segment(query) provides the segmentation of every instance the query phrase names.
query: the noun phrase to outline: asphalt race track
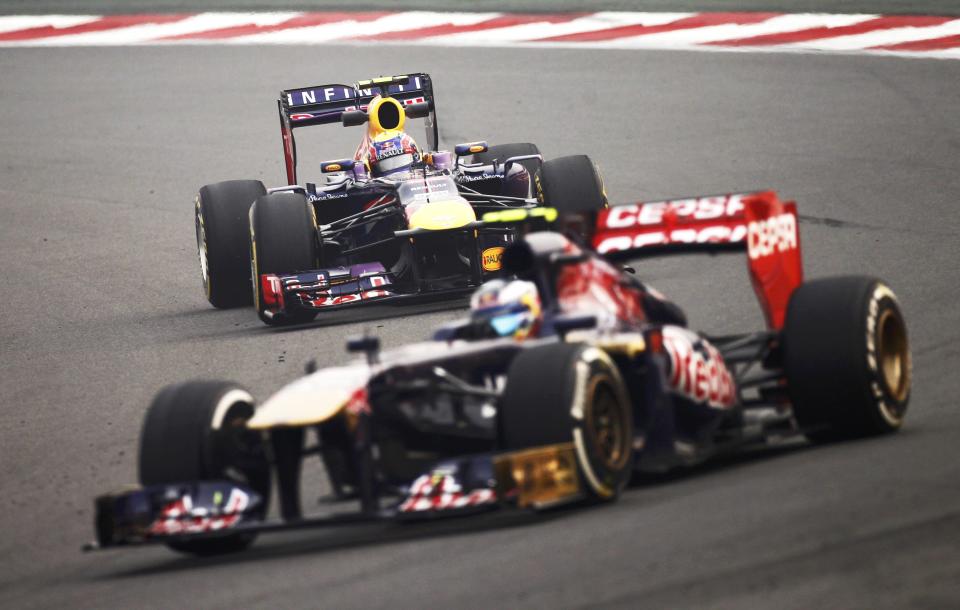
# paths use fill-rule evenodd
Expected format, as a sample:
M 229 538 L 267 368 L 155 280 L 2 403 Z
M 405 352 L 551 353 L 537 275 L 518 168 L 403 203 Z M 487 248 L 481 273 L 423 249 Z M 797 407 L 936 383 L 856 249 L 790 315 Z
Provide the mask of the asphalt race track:
M 854 56 L 330 46 L 313 48 L 212 46 L 168 48 L 2 49 L 0 55 L 0 258 L 2 262 L 0 384 L 0 607 L 69 607 L 373 607 L 935 608 L 960 607 L 960 412 L 957 408 L 960 329 L 960 196 L 960 62 Z M 201 294 L 193 231 L 192 198 L 201 184 L 232 178 L 259 178 L 274 186 L 284 180 L 274 97 L 281 88 L 414 70 L 429 71 L 437 84 L 441 131 L 446 144 L 475 139 L 537 142 L 547 157 L 586 151 L 602 165 L 613 199 L 627 201 L 770 187 L 799 202 L 807 275 L 870 273 L 886 278 L 901 297 L 913 343 L 915 390 L 906 428 L 894 437 L 822 447 L 792 447 L 634 487 L 613 507 L 557 511 L 540 518 L 461 520 L 428 525 L 294 533 L 262 538 L 249 553 L 218 559 L 189 559 L 160 548 L 81 554 L 80 544 L 92 538 L 92 496 L 134 481 L 141 413 L 162 385 L 191 377 L 237 379 L 262 398 L 299 374 L 310 356 L 324 365 L 342 361 L 344 337 L 370 328 L 390 347 L 427 336 L 432 327 L 461 313 L 441 303 L 425 314 L 413 308 L 377 310 L 356 323 L 341 315 L 310 327 L 280 332 L 263 327 L 251 310 L 214 311 Z M 642 264 L 638 273 L 685 306 L 694 326 L 719 332 L 749 329 L 761 323 L 742 258 L 679 258 Z M 331 126 L 323 135 L 330 158 L 351 154 L 359 134 Z M 307 503 L 326 491 L 306 491 Z

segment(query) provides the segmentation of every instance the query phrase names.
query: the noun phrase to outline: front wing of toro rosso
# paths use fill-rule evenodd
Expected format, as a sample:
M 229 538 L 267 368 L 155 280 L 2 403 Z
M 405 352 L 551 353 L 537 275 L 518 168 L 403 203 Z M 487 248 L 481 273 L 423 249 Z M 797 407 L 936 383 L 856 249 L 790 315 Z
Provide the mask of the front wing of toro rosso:
M 286 521 L 265 520 L 266 499 L 248 486 L 226 481 L 200 481 L 174 485 L 157 485 L 101 496 L 96 501 L 96 542 L 86 545 L 85 550 L 217 537 L 247 531 L 253 533 L 438 517 L 476 514 L 506 507 L 521 508 L 551 505 L 583 499 L 583 489 L 572 447 L 559 446 L 496 456 L 474 456 L 442 463 L 413 481 L 404 497 L 393 506 Z
M 96 543 L 91 548 L 191 540 L 249 531 L 257 532 L 461 514 L 505 508 L 537 508 L 581 500 L 591 482 L 583 478 L 589 471 L 572 442 L 510 451 L 479 452 L 441 460 L 394 490 L 399 494 L 386 506 L 372 490 L 376 485 L 368 460 L 361 471 L 360 512 L 273 521 L 266 518 L 266 499 L 250 487 L 230 481 L 186 481 L 176 484 L 154 485 L 101 496 L 96 501 Z M 781 202 L 772 191 L 614 207 L 599 213 L 590 240 L 594 249 L 608 258 L 645 256 L 675 252 L 737 250 L 746 252 L 750 275 L 771 330 L 781 329 L 790 293 L 801 283 L 802 271 L 795 204 Z M 316 425 L 342 413 L 354 421 L 357 455 L 369 455 L 373 442 L 369 427 L 378 416 L 367 400 L 370 381 L 392 370 L 407 371 L 424 364 L 442 379 L 444 352 L 437 347 L 410 346 L 393 354 L 383 365 L 367 346 L 368 364 L 317 371 L 294 382 L 259 407 L 246 427 L 268 434 L 275 430 Z M 600 333 L 587 340 L 603 351 L 635 354 L 666 350 L 676 374 L 692 361 L 677 350 L 676 337 L 636 335 L 622 346 L 618 335 Z M 485 367 L 494 359 L 508 358 L 533 344 L 563 340 L 562 334 L 530 342 L 499 340 L 444 344 L 458 357 Z M 722 402 L 728 404 L 740 391 L 728 378 Z M 642 452 L 657 445 L 650 437 L 635 455 L 638 464 Z M 508 213 L 518 219 L 523 211 L 512 211 Z

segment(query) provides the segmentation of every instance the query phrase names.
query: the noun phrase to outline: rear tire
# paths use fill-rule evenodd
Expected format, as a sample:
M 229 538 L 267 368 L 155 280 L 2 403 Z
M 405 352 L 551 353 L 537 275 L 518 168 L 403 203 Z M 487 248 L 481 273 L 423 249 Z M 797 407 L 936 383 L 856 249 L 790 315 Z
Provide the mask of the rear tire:
M 511 364 L 498 418 L 502 447 L 508 451 L 562 443 L 574 443 L 578 468 L 588 496 L 596 500 L 611 501 L 616 499 L 629 480 L 632 471 L 633 415 L 628 393 L 615 363 L 601 349 L 575 344 L 561 343 L 530 348 L 517 355 Z M 544 383 L 545 379 L 555 380 L 551 383 Z
M 208 185 L 201 188 L 195 200 L 195 225 L 198 253 L 204 290 L 209 302 L 216 308 L 229 308 L 249 305 L 252 300 L 248 260 L 249 208 L 256 199 L 266 193 L 263 182 L 252 180 L 235 180 Z
M 878 279 L 855 276 L 820 279 L 805 283 L 796 289 L 790 300 L 783 332 L 784 361 L 789 393 L 798 423 L 812 441 L 822 441 L 867 436 L 893 432 L 900 428 L 908 405 L 911 387 L 911 359 L 905 322 L 894 293 Z
M 259 278 L 261 274 L 287 275 L 319 267 L 316 223 L 313 207 L 301 193 L 280 192 L 259 197 L 250 210 L 250 251 L 251 273 L 253 285 L 254 304 L 262 321 L 269 325 L 278 325 L 308 321 L 313 319 L 317 313 L 307 310 L 295 311 L 286 316 L 269 318 L 265 314 L 265 308 L 261 299 Z
M 147 412 L 141 434 L 139 460 L 139 480 L 144 486 L 218 479 L 235 481 L 254 489 L 263 499 L 262 511 L 265 517 L 271 488 L 270 470 L 260 435 L 244 428 L 242 424 L 253 415 L 255 405 L 252 396 L 242 388 L 231 383 L 212 381 L 193 381 L 167 386 L 154 399 Z M 166 545 L 177 551 L 200 555 L 210 555 L 244 550 L 253 543 L 256 534 L 244 533 L 190 541 L 169 541 Z

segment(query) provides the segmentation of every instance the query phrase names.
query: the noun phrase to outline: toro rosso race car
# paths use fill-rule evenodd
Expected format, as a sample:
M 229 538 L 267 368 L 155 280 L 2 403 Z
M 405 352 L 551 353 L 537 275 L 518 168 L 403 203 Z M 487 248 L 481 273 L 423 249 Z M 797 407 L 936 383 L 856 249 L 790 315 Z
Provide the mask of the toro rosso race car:
M 540 202 L 565 211 L 596 210 L 608 205 L 598 171 L 588 157 L 578 154 L 544 162 L 536 146 L 530 143 L 489 146 L 484 142 L 458 144 L 453 151 L 438 151 L 438 131 L 432 82 L 427 73 L 364 80 L 352 85 L 333 84 L 282 91 L 278 104 L 288 185 L 267 190 L 260 181 L 236 180 L 203 186 L 195 200 L 195 226 L 203 285 L 210 303 L 219 308 L 253 304 L 263 322 L 273 325 L 309 321 L 321 310 L 430 293 L 463 292 L 501 274 L 500 256 L 515 234 L 512 226 L 489 227 L 478 221 L 478 214 L 505 208 L 531 208 Z M 354 157 L 323 162 L 318 165 L 326 182 L 298 184 L 295 128 L 336 123 L 367 128 Z M 427 148 L 423 151 L 404 129 L 408 118 L 425 118 Z
M 147 412 L 140 441 L 140 487 L 96 499 L 96 547 L 160 542 L 180 551 L 202 554 L 244 549 L 262 531 L 529 508 L 540 509 L 570 502 L 615 500 L 634 472 L 665 470 L 800 434 L 816 442 L 896 431 L 903 421 L 911 389 L 911 361 L 906 327 L 894 293 L 881 280 L 865 277 L 840 277 L 803 282 L 796 205 L 779 201 L 773 191 L 612 207 L 598 213 L 586 244 L 547 230 L 528 232 L 507 247 L 501 263 L 517 280 L 493 280 L 476 292 L 469 319 L 439 329 L 433 341 L 382 352 L 375 336 L 351 339 L 347 348 L 363 354 L 346 366 L 310 371 L 261 403 L 233 382 L 183 382 L 160 391 Z M 765 330 L 735 336 L 713 336 L 688 329 L 683 313 L 614 260 L 682 252 L 742 251 L 767 323 Z M 303 515 L 299 480 L 302 461 L 316 454 L 322 460 L 337 496 L 358 502 L 359 512 L 317 517 Z M 281 520 L 266 519 L 274 480 Z M 503 221 L 502 213 L 492 213 L 486 221 Z

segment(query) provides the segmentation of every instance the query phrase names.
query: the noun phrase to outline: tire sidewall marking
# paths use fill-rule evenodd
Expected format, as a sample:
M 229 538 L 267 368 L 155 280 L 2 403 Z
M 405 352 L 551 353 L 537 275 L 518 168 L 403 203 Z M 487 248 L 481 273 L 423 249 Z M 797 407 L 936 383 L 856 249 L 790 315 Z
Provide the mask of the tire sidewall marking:
M 259 279 L 257 259 L 256 240 L 253 219 L 256 202 L 249 209 L 248 214 L 250 238 L 250 253 L 251 281 L 253 293 L 253 298 L 255 310 L 259 313 L 260 309 Z
M 892 390 L 887 387 L 887 382 L 880 370 L 880 360 L 878 352 L 879 334 L 878 322 L 885 310 L 890 309 L 894 311 L 893 315 L 900 317 L 898 302 L 892 290 L 882 283 L 877 283 L 868 300 L 865 334 L 866 361 L 869 378 L 869 391 L 878 413 L 885 423 L 892 428 L 899 428 L 903 421 L 903 404 L 896 401 Z M 908 347 L 906 360 L 904 364 L 907 368 L 906 374 L 908 384 L 912 373 L 912 366 Z M 909 398 L 909 387 L 907 395 Z
M 617 367 L 603 350 L 589 346 L 580 353 L 575 366 L 574 393 L 574 401 L 571 406 L 570 415 L 574 419 L 573 436 L 575 449 L 582 472 L 593 492 L 605 499 L 615 496 L 617 489 L 608 482 L 610 473 L 598 473 L 591 458 L 591 451 L 587 446 L 584 430 L 585 405 L 587 384 L 592 372 L 601 367 L 598 371 L 609 377 L 614 385 L 622 386 Z M 627 445 L 632 446 L 632 439 L 629 439 Z
M 197 240 L 198 257 L 201 269 L 201 275 L 204 288 L 208 299 L 211 297 L 212 289 L 210 278 L 209 261 L 209 256 L 204 217 L 203 211 L 199 195 L 195 197 L 195 220 Z

